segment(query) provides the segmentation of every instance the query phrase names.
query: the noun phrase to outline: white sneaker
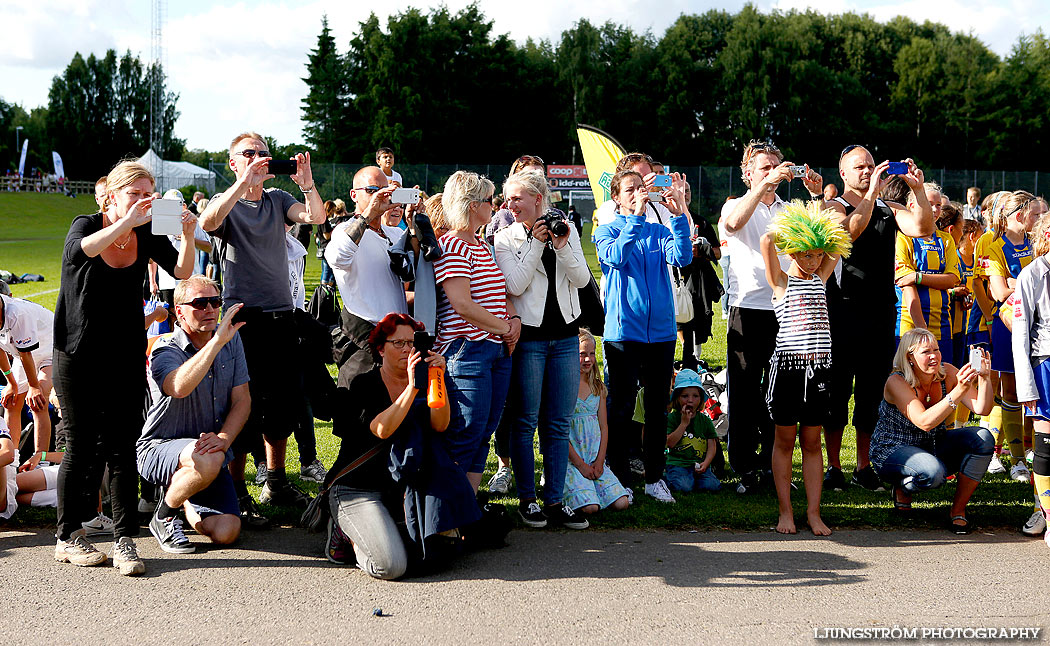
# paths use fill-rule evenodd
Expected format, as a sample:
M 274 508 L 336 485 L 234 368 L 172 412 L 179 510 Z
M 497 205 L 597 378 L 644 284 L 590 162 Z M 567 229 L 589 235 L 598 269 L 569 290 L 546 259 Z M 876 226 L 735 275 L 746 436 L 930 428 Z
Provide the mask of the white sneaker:
M 1027 483 L 1030 482 L 1030 472 L 1023 462 L 1019 462 L 1010 469 L 1009 475 L 1010 479 L 1019 482 Z
M 488 482 L 488 488 L 491 493 L 504 495 L 508 493 L 512 480 L 513 476 L 511 468 L 507 466 L 500 466 L 497 471 Z
M 81 523 L 86 536 L 111 535 L 113 534 L 114 523 L 112 519 L 100 512 L 94 519 Z
M 634 493 L 633 489 L 629 487 L 625 487 L 625 490 L 629 505 L 634 505 Z
M 1006 469 L 1001 459 L 997 456 L 993 456 L 993 457 L 989 464 L 987 471 L 988 474 L 1001 474 L 1006 472 Z
M 145 573 L 146 568 L 144 563 L 137 553 L 136 545 L 131 538 L 124 536 L 117 540 L 114 544 L 112 559 L 112 563 L 114 567 L 119 569 L 120 574 L 126 576 L 133 576 Z
M 1044 534 L 1047 528 L 1047 524 L 1045 516 L 1042 511 L 1035 511 L 1022 528 L 1022 533 L 1027 536 L 1038 536 Z
M 654 483 L 646 484 L 644 490 L 645 494 L 650 496 L 660 502 L 669 503 L 676 503 L 665 482 L 661 479 Z
M 1034 449 L 1028 449 L 1025 454 L 1025 460 L 1028 464 L 1032 464 L 1034 460 Z

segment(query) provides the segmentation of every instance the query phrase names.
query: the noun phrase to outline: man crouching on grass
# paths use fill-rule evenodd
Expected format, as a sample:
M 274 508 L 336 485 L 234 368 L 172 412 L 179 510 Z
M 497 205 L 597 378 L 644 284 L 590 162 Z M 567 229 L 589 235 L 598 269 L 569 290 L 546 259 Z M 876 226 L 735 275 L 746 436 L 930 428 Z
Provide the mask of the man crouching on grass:
M 183 532 L 178 509 L 184 507 L 187 520 L 196 531 L 221 545 L 235 542 L 241 530 L 237 494 L 227 465 L 232 459 L 231 444 L 244 425 L 251 410 L 247 367 L 238 331 L 246 323 L 233 321 L 242 304 L 233 305 L 218 324 L 222 303 L 217 282 L 197 274 L 179 284 L 174 292 L 175 310 L 179 326 L 172 334 L 158 341 L 151 352 L 149 381 L 153 401 L 137 446 L 138 471 L 148 481 L 162 486 L 165 491 L 148 526 L 163 550 L 172 553 L 192 553 L 195 548 Z

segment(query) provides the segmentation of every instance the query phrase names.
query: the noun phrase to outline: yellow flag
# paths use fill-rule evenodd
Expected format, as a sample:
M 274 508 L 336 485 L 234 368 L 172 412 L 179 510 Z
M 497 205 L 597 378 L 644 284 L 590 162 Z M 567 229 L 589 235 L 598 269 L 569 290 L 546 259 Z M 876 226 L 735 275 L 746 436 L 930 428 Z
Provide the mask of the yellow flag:
M 610 183 L 615 172 L 616 164 L 625 154 L 623 147 L 610 135 L 595 127 L 583 124 L 578 124 L 577 131 L 596 207 L 611 199 L 610 190 Z

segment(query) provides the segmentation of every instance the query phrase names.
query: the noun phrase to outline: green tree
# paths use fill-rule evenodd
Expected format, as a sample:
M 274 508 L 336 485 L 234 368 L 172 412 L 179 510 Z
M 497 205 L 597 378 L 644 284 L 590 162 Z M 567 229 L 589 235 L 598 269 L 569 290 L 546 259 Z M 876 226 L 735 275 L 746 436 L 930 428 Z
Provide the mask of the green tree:
M 302 100 L 302 118 L 305 124 L 303 131 L 306 142 L 318 152 L 318 161 L 326 161 L 338 157 L 341 127 L 340 122 L 345 113 L 346 91 L 346 73 L 343 60 L 336 48 L 336 43 L 328 24 L 327 15 L 322 20 L 322 28 L 316 47 L 308 54 L 307 77 L 302 78 L 310 90 Z

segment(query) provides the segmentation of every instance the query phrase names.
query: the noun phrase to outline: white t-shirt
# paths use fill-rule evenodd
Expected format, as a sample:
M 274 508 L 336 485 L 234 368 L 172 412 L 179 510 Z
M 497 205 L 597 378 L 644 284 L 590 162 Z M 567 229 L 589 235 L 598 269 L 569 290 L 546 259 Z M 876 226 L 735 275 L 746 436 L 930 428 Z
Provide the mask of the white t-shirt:
M 739 230 L 733 233 L 726 232 L 723 238 L 731 258 L 729 266 L 729 276 L 726 286 L 729 297 L 728 303 L 732 307 L 740 307 L 759 310 L 773 310 L 772 302 L 773 292 L 766 278 L 765 267 L 760 247 L 760 239 L 766 232 L 773 217 L 787 205 L 778 195 L 773 202 L 769 207 L 760 202 L 748 222 Z M 738 198 L 726 201 L 721 211 L 720 224 L 732 211 Z M 786 272 L 790 265 L 790 258 L 784 255 L 779 255 L 781 268 Z
M 16 497 L 18 490 L 16 479 L 19 462 L 19 454 L 17 448 L 14 448 L 13 462 L 0 468 L 4 469 L 6 473 L 6 490 L 7 498 L 6 505 L 0 511 L 0 519 L 10 519 L 18 508 Z M 0 438 L 4 438 L 13 441 L 7 426 L 2 418 L 0 418 Z
M 351 219 L 336 226 L 325 250 L 325 257 L 333 271 L 344 308 L 351 313 L 374 324 L 391 312 L 408 313 L 407 303 L 403 282 L 391 271 L 388 250 L 392 244 L 403 232 L 395 227 L 382 226 L 386 238 L 370 228 L 366 229 L 359 243 L 354 243 L 346 232 L 346 226 L 355 220 Z
M 19 355 L 20 352 L 30 352 L 38 370 L 43 367 L 51 365 L 53 352 L 54 313 L 35 302 L 0 295 L 3 300 L 4 310 L 3 327 L 0 327 L 0 350 L 11 355 L 12 377 L 19 385 L 20 391 L 24 392 L 28 385 Z
M 305 311 L 305 287 L 303 279 L 303 274 L 307 252 L 304 246 L 294 237 L 290 233 L 286 233 L 286 240 L 289 274 L 289 283 L 294 307 Z
M 403 182 L 402 177 L 397 171 L 392 169 L 391 174 L 387 176 L 388 183 L 392 183 L 396 182 L 399 186 L 403 186 Z

